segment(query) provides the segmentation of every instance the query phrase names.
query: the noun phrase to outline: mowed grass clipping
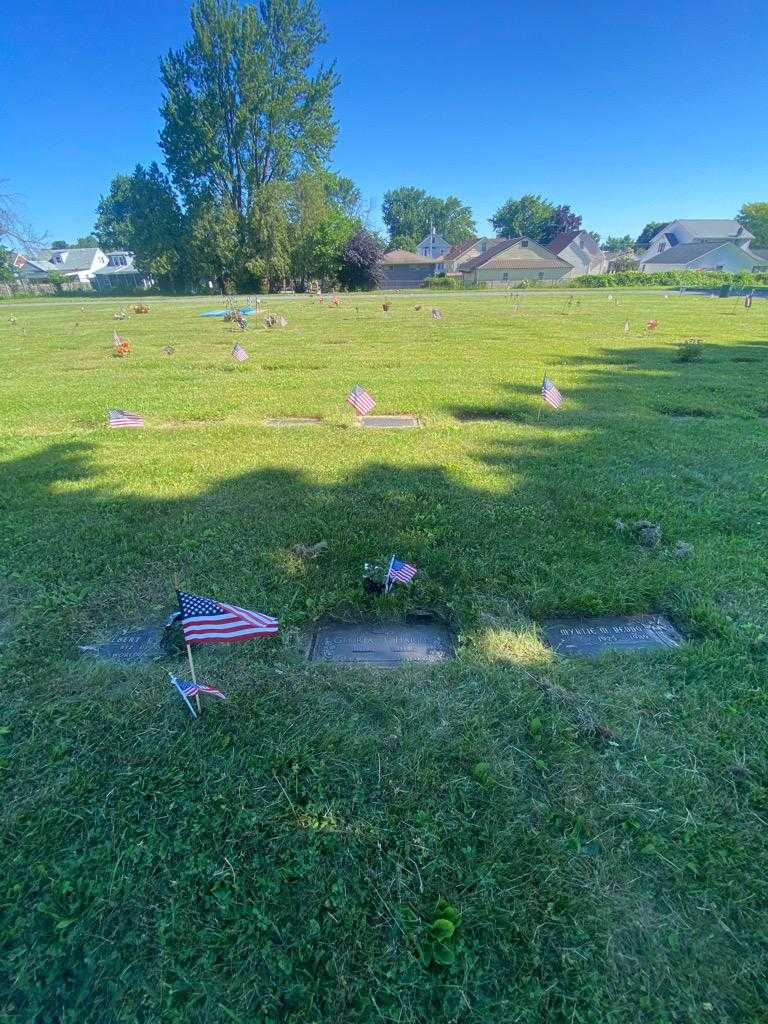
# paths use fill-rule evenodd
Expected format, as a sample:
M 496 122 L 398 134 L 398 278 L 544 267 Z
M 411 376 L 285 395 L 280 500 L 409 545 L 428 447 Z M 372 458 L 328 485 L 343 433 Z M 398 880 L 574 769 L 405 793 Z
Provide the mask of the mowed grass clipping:
M 302 297 L 265 300 L 289 325 L 267 331 L 254 316 L 246 333 L 198 315 L 217 300 L 153 300 L 149 314 L 114 322 L 121 301 L 44 301 L 0 305 L 2 512 L 0 599 L 2 838 L 0 1021 L 118 1024 L 427 1021 L 699 1024 L 765 1020 L 768 799 L 766 787 L 768 400 L 768 303 L 620 291 L 578 294 L 392 296 L 388 314 L 377 296 L 344 296 L 338 309 Z M 279 617 L 279 639 L 197 649 L 198 675 L 229 694 L 194 722 L 168 683 L 167 669 L 186 672 L 184 659 L 128 668 L 83 657 L 77 647 L 160 618 L 172 608 L 175 576 L 184 588 Z M 306 663 L 304 644 L 318 618 L 386 617 L 426 609 L 448 620 L 457 637 L 458 659 L 448 665 L 381 672 Z M 688 640 L 682 649 L 585 661 L 560 659 L 542 644 L 537 623 L 547 615 L 650 612 L 667 614 Z M 361 563 L 394 554 L 419 566 L 417 579 L 382 601 L 361 594 Z M 376 412 L 414 414 L 424 425 L 414 431 L 356 429 L 344 395 L 359 382 L 377 398 Z M 615 519 L 658 523 L 663 544 L 650 551 L 614 529 Z M 109 406 L 143 414 L 144 430 L 105 427 Z M 701 362 L 677 363 L 675 344 L 693 336 L 706 342 Z M 566 397 L 555 413 L 537 395 L 545 371 Z M 322 426 L 279 429 L 264 423 L 277 416 L 322 417 Z M 325 541 L 329 548 L 315 561 L 302 560 L 292 548 Z M 130 358 L 112 357 L 113 328 L 132 342 Z M 229 355 L 238 340 L 251 356 L 240 366 Z M 672 554 L 678 540 L 694 547 L 685 559 Z

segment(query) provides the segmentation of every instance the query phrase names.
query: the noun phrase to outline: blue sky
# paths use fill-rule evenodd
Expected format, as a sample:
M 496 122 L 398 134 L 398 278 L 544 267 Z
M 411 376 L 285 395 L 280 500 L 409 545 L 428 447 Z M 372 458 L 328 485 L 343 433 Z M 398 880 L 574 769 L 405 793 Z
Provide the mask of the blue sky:
M 525 5 L 489 0 L 478 3 L 319 0 L 330 38 L 323 58 L 336 60 L 342 83 L 335 98 L 339 135 L 333 163 L 375 203 L 374 226 L 384 191 L 403 184 L 416 185 L 438 195 L 456 194 L 473 208 L 479 232 L 490 232 L 487 219 L 505 199 L 532 190 L 582 213 L 585 227 L 605 234 L 636 234 L 649 219 L 733 216 L 744 201 L 768 200 L 768 5 L 754 0 L 736 0 L 728 5 L 674 0 L 666 4 L 619 0 L 579 3 L 551 0 Z M 51 237 L 71 238 L 91 231 L 96 203 L 114 175 L 158 158 L 159 56 L 188 37 L 188 0 L 87 0 L 34 0 L 4 5 L 0 73 L 5 86 L 0 97 L 0 177 L 23 198 L 27 219 Z

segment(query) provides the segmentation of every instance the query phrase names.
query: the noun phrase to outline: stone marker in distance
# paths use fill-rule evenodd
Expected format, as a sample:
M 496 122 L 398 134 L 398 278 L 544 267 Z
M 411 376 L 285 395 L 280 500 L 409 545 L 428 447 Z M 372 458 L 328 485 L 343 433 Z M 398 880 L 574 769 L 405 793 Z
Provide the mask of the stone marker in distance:
M 310 660 L 350 664 L 366 664 L 384 668 L 391 668 L 407 662 L 438 664 L 453 658 L 453 647 L 450 631 L 442 624 L 430 618 L 403 622 L 365 623 L 360 624 L 328 623 L 319 626 L 314 635 L 309 654 Z
M 566 655 L 597 656 L 608 651 L 642 651 L 680 647 L 684 640 L 667 619 L 659 615 L 632 615 L 628 616 L 611 616 L 591 618 L 562 618 L 545 621 L 542 625 L 548 644 L 557 652 Z
M 375 415 L 367 416 L 357 417 L 357 425 L 365 428 L 398 429 L 416 428 L 421 425 L 419 419 L 413 416 L 407 415 Z
M 101 644 L 79 646 L 81 652 L 93 654 L 98 657 L 127 664 L 160 660 L 166 653 L 163 644 L 165 633 L 165 628 L 158 625 L 130 630 L 117 635 Z

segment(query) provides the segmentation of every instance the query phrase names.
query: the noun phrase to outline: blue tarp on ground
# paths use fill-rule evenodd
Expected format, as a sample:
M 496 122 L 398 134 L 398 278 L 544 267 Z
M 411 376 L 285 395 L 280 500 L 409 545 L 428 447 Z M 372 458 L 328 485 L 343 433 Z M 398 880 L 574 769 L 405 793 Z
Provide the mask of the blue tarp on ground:
M 215 311 L 210 311 L 200 314 L 201 317 L 225 317 L 229 311 L 227 310 L 217 310 Z M 240 308 L 239 312 L 245 315 L 257 312 L 257 308 L 252 306 L 249 306 Z

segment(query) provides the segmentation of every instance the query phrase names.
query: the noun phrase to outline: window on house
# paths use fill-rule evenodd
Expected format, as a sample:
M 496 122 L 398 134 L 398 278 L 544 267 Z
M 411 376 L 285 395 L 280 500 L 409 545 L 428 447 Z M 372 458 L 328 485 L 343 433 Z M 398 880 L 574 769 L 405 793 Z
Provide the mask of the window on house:
M 717 271 L 723 271 L 724 269 L 724 265 L 717 265 L 716 268 Z
M 522 247 L 528 247 L 528 243 L 529 244 L 527 239 L 523 239 L 521 243 Z
M 544 278 L 544 274 L 543 272 L 539 272 L 538 274 L 538 278 L 539 280 L 543 280 Z
M 508 272 L 504 272 L 502 276 L 502 280 L 506 282 L 509 280 L 509 276 Z

